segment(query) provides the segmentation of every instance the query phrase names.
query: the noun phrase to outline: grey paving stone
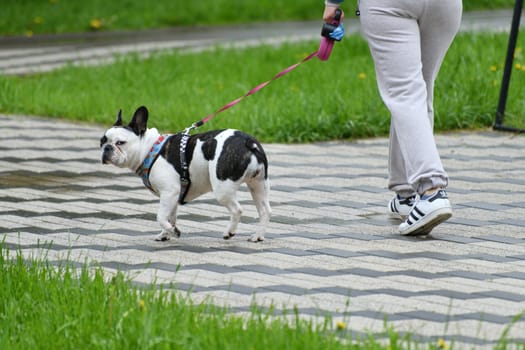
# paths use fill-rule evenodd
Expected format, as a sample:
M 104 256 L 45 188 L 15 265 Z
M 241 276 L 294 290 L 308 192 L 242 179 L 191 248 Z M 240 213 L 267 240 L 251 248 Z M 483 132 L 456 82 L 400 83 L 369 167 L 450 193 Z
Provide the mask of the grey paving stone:
M 381 269 L 373 270 L 374 269 L 358 268 L 350 268 L 346 269 L 342 269 L 337 271 L 345 274 L 349 274 L 362 276 L 373 277 L 379 277 L 388 275 L 392 273 L 392 272 L 381 271 Z
M 293 256 L 310 256 L 319 254 L 318 252 L 312 251 L 308 251 L 296 249 L 284 248 L 273 248 L 275 249 L 271 249 L 271 252 Z
M 496 203 L 484 202 L 470 202 L 466 203 L 462 203 L 462 206 L 470 207 L 475 208 L 488 210 L 495 211 L 503 211 L 511 209 L 511 207 L 506 205 L 501 205 Z
M 482 240 L 476 238 L 470 237 L 460 236 L 458 235 L 448 234 L 445 236 L 440 237 L 440 240 L 453 242 L 456 243 L 468 244 L 471 243 L 481 242 Z
M 464 320 L 469 319 L 477 321 L 495 323 L 507 325 L 512 323 L 513 317 L 507 316 L 503 316 L 491 314 L 480 312 L 476 312 L 474 313 L 464 314 L 460 315 L 456 315 L 451 318 L 456 319 Z
M 317 254 L 333 256 L 345 258 L 349 258 L 358 256 L 362 256 L 362 254 L 351 251 L 339 249 L 329 248 L 326 248 L 322 249 L 313 249 L 309 251 Z
M 449 315 L 445 315 L 437 313 L 425 311 L 417 310 L 419 311 L 411 311 L 400 313 L 395 314 L 397 315 L 406 318 L 413 319 L 413 318 L 421 320 L 436 322 L 441 323 L 446 323 L 450 321 Z
M 502 291 L 485 291 L 487 292 L 482 292 L 476 293 L 476 294 L 491 298 L 498 299 L 514 301 L 520 302 L 524 302 L 525 300 L 525 294 L 521 294 L 513 293 Z M 525 310 L 524 310 L 517 311 L 517 315 L 520 311 L 525 311 Z
M 186 265 L 182 267 L 180 267 L 180 269 L 185 270 L 203 270 L 226 274 L 239 272 L 244 270 L 237 268 L 228 266 L 212 264 L 195 264 L 193 265 Z
M 273 267 L 271 267 L 263 265 L 241 265 L 236 268 L 242 271 L 250 271 L 267 274 L 270 275 L 278 275 L 288 273 L 294 270 L 286 270 Z
M 280 292 L 285 293 L 291 295 L 295 295 L 299 296 L 304 295 L 306 294 L 306 290 L 303 288 L 287 285 L 273 285 L 269 286 L 265 286 L 264 289 L 265 290 Z M 262 293 L 262 288 L 258 290 L 258 294 Z
M 505 237 L 507 236 L 499 235 L 485 235 L 478 237 L 482 240 L 485 240 L 504 243 L 509 244 L 525 244 L 525 233 L 523 237 L 524 238 Z
M 343 274 L 336 270 L 319 269 L 319 268 L 300 267 L 298 268 L 287 269 L 286 273 L 287 272 L 300 273 L 308 275 L 319 276 L 335 276 Z
M 449 191 L 455 209 L 454 218 L 436 228 L 428 238 L 403 238 L 396 233 L 398 222 L 389 220 L 385 214 L 386 204 L 391 197 L 386 188 L 387 139 L 381 139 L 302 145 L 264 145 L 269 155 L 272 186 L 271 199 L 274 214 L 264 242 L 253 244 L 245 240 L 256 221 L 256 211 L 245 188 L 238 194 L 245 211 L 237 236 L 226 242 L 220 237 L 229 215 L 212 197 L 205 197 L 180 208 L 177 224 L 183 233 L 179 240 L 158 243 L 153 240 L 159 229 L 155 220 L 158 204 L 132 173 L 99 164 L 97 147 L 103 129 L 33 118 L 0 115 L 0 127 L 8 130 L 9 137 L 0 139 L 0 232 L 7 248 L 28 253 L 45 250 L 53 264 L 60 265 L 68 255 L 82 258 L 72 263 L 80 267 L 86 262 L 112 271 L 121 270 L 133 276 L 139 271 L 159 272 L 158 288 L 175 288 L 188 297 L 206 295 L 230 303 L 234 312 L 249 311 L 254 302 L 269 310 L 312 317 L 351 318 L 349 333 L 367 336 L 371 330 L 365 325 L 382 324 L 385 319 L 403 330 L 410 321 L 419 326 L 410 335 L 418 339 L 446 339 L 475 346 L 495 344 L 505 326 L 525 307 L 525 293 L 518 292 L 525 287 L 525 220 L 520 216 L 525 202 L 525 166 L 520 168 L 525 138 L 490 132 L 436 135 L 451 179 Z M 519 320 L 510 328 L 509 339 L 523 340 L 525 320 Z M 471 336 L 472 322 L 478 322 L 485 337 Z M 71 129 L 72 137 L 57 136 L 64 129 Z M 321 161 L 328 153 L 332 164 L 325 166 Z M 35 138 L 28 136 L 36 126 L 40 129 Z M 45 147 L 35 147 L 34 138 L 41 140 Z M 134 280 L 137 286 L 145 285 L 145 279 Z M 442 334 L 449 322 L 453 323 L 447 334 Z
M 493 277 L 489 274 L 473 271 L 460 270 L 456 270 L 454 271 L 447 271 L 446 273 L 447 275 L 458 276 L 464 278 L 478 280 L 488 280 L 492 278 Z
M 342 232 L 338 233 L 332 233 L 329 235 L 336 237 L 341 237 L 349 239 L 357 240 L 370 241 L 382 240 L 387 239 L 387 237 L 370 234 L 365 233 L 353 232 Z

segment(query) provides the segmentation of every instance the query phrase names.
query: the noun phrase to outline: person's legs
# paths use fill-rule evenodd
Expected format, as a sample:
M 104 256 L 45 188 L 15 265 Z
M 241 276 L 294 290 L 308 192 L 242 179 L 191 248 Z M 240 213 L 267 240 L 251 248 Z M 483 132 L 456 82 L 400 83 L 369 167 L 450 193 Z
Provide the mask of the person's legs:
M 460 26 L 462 10 L 462 0 L 443 0 L 437 1 L 429 0 L 425 0 L 425 6 L 419 18 L 419 23 L 421 39 L 421 49 L 422 71 L 423 77 L 427 87 L 427 101 L 428 117 L 432 129 L 434 124 L 434 110 L 433 106 L 434 90 L 434 83 L 446 54 Z M 428 178 L 420 176 L 416 181 L 417 185 L 416 190 L 421 194 L 429 190 L 446 187 L 448 183 L 448 178 L 441 178 L 436 179 L 432 177 Z M 447 180 L 443 187 L 443 180 Z
M 442 165 L 434 140 L 432 125 L 428 117 L 427 86 L 423 77 L 421 40 L 418 17 L 424 8 L 424 0 L 360 0 L 361 21 L 364 34 L 368 41 L 371 53 L 375 63 L 378 86 L 382 99 L 391 113 L 390 155 L 389 160 L 389 188 L 399 194 L 406 196 L 419 189 L 418 182 L 423 178 L 436 178 L 441 181 L 434 181 L 432 185 L 445 187 L 447 183 L 447 177 Z
M 434 90 L 434 82 L 447 51 L 459 28 L 462 10 L 462 0 L 444 0 L 438 1 L 424 0 L 425 5 L 422 12 L 418 18 L 421 36 L 421 48 L 422 72 L 427 88 L 427 96 L 428 118 L 431 128 L 433 128 L 434 120 L 433 102 Z M 416 189 L 421 195 L 420 200 L 413 206 L 406 219 L 399 227 L 400 233 L 404 235 L 426 235 L 435 227 L 452 216 L 452 209 L 446 193 L 443 189 L 448 182 L 448 178 L 434 175 L 429 177 L 422 176 L 416 180 Z
M 433 227 L 447 219 L 453 214 L 445 191 L 436 191 L 447 186 L 448 177 L 442 165 L 433 134 L 433 94 L 434 82 L 444 57 L 458 29 L 461 13 L 461 0 L 361 0 L 360 5 L 362 27 L 369 44 L 376 68 L 377 81 L 381 96 L 391 114 L 390 152 L 389 163 L 389 188 L 399 195 L 406 196 L 416 191 L 423 197 L 411 209 L 405 222 L 399 226 L 402 234 L 428 234 Z M 430 196 L 426 196 L 430 192 L 435 192 Z

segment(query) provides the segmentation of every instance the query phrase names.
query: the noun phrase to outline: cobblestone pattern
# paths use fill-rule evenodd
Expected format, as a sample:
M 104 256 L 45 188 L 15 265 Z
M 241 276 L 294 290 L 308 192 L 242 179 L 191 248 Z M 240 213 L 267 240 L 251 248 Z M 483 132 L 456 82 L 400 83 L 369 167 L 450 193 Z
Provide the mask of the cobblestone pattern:
M 444 163 L 452 179 L 448 192 L 455 210 L 453 218 L 438 227 L 428 238 L 405 238 L 396 233 L 398 222 L 388 218 L 384 210 L 391 195 L 386 189 L 387 139 L 302 145 L 265 144 L 270 162 L 272 221 L 265 241 L 257 244 L 246 241 L 256 223 L 256 211 L 245 188 L 240 194 L 244 214 L 237 236 L 226 242 L 221 237 L 228 220 L 227 211 L 207 195 L 180 208 L 178 226 L 183 233 L 180 239 L 162 242 L 152 240 L 159 231 L 155 218 L 157 201 L 132 172 L 100 164 L 98 145 L 104 129 L 42 119 L 0 115 L 0 232 L 9 248 L 21 250 L 26 256 L 44 254 L 54 262 L 69 258 L 79 263 L 94 262 L 111 272 L 119 270 L 126 272 L 139 284 L 154 282 L 186 292 L 197 302 L 210 298 L 217 304 L 230 306 L 234 312 L 247 312 L 254 301 L 262 307 L 274 306 L 278 312 L 296 307 L 303 317 L 333 316 L 334 321 L 344 320 L 356 336 L 385 331 L 384 320 L 398 332 L 409 332 L 423 341 L 440 337 L 457 343 L 490 347 L 525 308 L 525 137 L 493 132 L 461 133 L 436 136 Z M 508 338 L 525 343 L 525 319 L 521 318 L 510 327 Z

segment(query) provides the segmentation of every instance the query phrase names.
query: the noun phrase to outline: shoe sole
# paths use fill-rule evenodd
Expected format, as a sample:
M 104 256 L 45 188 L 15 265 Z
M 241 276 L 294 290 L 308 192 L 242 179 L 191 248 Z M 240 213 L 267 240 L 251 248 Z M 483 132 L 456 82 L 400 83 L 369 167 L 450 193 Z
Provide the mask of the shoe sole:
M 419 236 L 428 235 L 433 229 L 433 228 L 447 220 L 452 216 L 452 208 L 441 208 L 429 214 L 424 218 L 422 219 L 416 224 L 404 231 L 400 232 L 403 236 Z

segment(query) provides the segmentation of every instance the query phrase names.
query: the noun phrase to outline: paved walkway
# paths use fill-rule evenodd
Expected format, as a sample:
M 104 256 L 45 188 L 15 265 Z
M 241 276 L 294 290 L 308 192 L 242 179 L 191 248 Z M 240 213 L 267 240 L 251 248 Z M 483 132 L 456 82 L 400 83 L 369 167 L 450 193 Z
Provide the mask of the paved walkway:
M 439 337 L 461 343 L 487 347 L 496 342 L 513 319 L 525 309 L 525 137 L 490 131 L 441 135 L 436 137 L 452 179 L 449 194 L 455 208 L 455 216 L 427 238 L 405 238 L 396 234 L 397 222 L 388 220 L 384 208 L 391 195 L 385 189 L 387 139 L 302 145 L 268 144 L 272 189 L 271 198 L 274 214 L 266 241 L 258 244 L 247 242 L 257 215 L 246 191 L 240 193 L 245 212 L 238 235 L 228 242 L 220 237 L 228 219 L 225 209 L 208 196 L 180 208 L 179 227 L 184 232 L 180 239 L 167 242 L 153 241 L 158 229 L 155 217 L 158 202 L 142 185 L 140 179 L 130 172 L 100 164 L 98 142 L 103 133 L 101 128 L 19 116 L 0 116 L 0 231 L 9 247 L 30 254 L 45 255 L 52 260 L 95 261 L 109 271 L 121 270 L 130 274 L 137 283 L 155 282 L 186 291 L 198 302 L 211 296 L 216 303 L 231 306 L 235 312 L 249 311 L 252 302 L 279 310 L 296 308 L 305 316 L 330 314 L 336 320 L 344 320 L 356 336 L 384 330 L 384 319 L 399 332 L 412 332 L 417 339 L 425 341 Z M 525 343 L 525 321 L 523 317 L 511 327 L 508 337 Z
M 221 232 L 228 219 L 225 209 L 208 196 L 182 207 L 179 216 L 182 238 L 166 242 L 155 242 L 157 202 L 133 173 L 100 164 L 98 143 L 104 129 L 24 116 L 0 116 L 0 233 L 8 246 L 29 255 L 44 255 L 59 262 L 67 257 L 77 262 L 93 261 L 109 271 L 123 270 L 138 283 L 156 282 L 188 292 L 197 302 L 211 297 L 217 303 L 231 306 L 236 313 L 248 311 L 253 302 L 263 306 L 273 305 L 278 311 L 296 308 L 306 317 L 332 315 L 335 321 L 344 320 L 355 336 L 385 331 L 384 320 L 397 331 L 412 333 L 417 340 L 428 341 L 440 337 L 470 346 L 491 347 L 517 316 L 525 311 L 525 137 L 491 131 L 438 135 L 437 140 L 452 181 L 448 192 L 455 208 L 454 218 L 438 227 L 429 238 L 404 238 L 396 233 L 398 222 L 390 221 L 385 214 L 385 206 L 391 195 L 385 190 L 387 139 L 302 145 L 265 144 L 269 156 L 272 187 L 271 200 L 274 214 L 265 243 L 254 244 L 247 241 L 257 215 L 246 191 L 240 193 L 245 213 L 238 235 L 231 241 L 222 241 Z M 51 69 L 69 61 L 106 60 L 114 53 L 143 49 L 147 51 L 171 47 L 205 47 L 218 42 L 202 40 L 206 33 L 151 43 L 151 38 L 132 42 L 89 42 L 45 43 L 28 47 L 22 42 L 2 42 L 0 70 L 12 74 Z M 464 20 L 464 29 L 505 29 L 510 13 L 495 12 L 489 15 L 480 13 L 475 21 Z M 521 318 L 510 327 L 508 338 L 525 343 L 525 319 Z M 238 32 L 238 43 L 249 44 L 260 30 Z M 318 22 L 314 32 L 318 38 Z

